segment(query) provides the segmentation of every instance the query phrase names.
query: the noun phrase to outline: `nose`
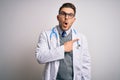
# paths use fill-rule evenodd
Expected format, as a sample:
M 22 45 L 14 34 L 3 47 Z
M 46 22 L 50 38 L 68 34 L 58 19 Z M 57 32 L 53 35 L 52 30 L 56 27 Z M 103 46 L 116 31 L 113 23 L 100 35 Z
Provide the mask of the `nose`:
M 70 18 L 69 17 L 66 13 L 65 18 L 66 19 Z

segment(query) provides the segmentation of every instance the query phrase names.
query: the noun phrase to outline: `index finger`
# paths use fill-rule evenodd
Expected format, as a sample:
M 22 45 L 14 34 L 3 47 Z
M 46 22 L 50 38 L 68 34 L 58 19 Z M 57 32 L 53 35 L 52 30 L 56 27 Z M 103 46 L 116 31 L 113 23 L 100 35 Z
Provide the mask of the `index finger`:
M 73 42 L 73 43 L 79 40 L 78 38 L 71 41 Z

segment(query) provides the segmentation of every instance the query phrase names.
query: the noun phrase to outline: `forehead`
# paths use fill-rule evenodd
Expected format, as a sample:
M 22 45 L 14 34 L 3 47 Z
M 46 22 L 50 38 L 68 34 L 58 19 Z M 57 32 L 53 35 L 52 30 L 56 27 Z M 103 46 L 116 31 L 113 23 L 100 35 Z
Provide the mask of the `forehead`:
M 61 11 L 63 11 L 67 13 L 74 13 L 74 10 L 71 8 L 62 8 Z

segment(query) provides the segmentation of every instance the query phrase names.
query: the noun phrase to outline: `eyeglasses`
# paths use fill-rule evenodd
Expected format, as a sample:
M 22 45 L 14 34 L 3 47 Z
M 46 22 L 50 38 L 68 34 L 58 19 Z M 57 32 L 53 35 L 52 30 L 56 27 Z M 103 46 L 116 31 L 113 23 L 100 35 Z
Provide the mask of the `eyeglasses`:
M 58 14 L 61 16 L 65 18 L 67 15 L 69 19 L 73 18 L 75 15 L 72 13 L 67 13 L 63 11 L 62 11 Z

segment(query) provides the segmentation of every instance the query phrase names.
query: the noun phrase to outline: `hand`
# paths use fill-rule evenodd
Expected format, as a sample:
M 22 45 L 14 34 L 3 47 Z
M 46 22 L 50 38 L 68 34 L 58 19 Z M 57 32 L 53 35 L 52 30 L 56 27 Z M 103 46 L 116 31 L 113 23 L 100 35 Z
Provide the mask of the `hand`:
M 75 40 L 68 41 L 64 43 L 64 50 L 65 52 L 69 52 L 73 50 L 73 43 L 79 40 L 80 39 L 73 39 Z

